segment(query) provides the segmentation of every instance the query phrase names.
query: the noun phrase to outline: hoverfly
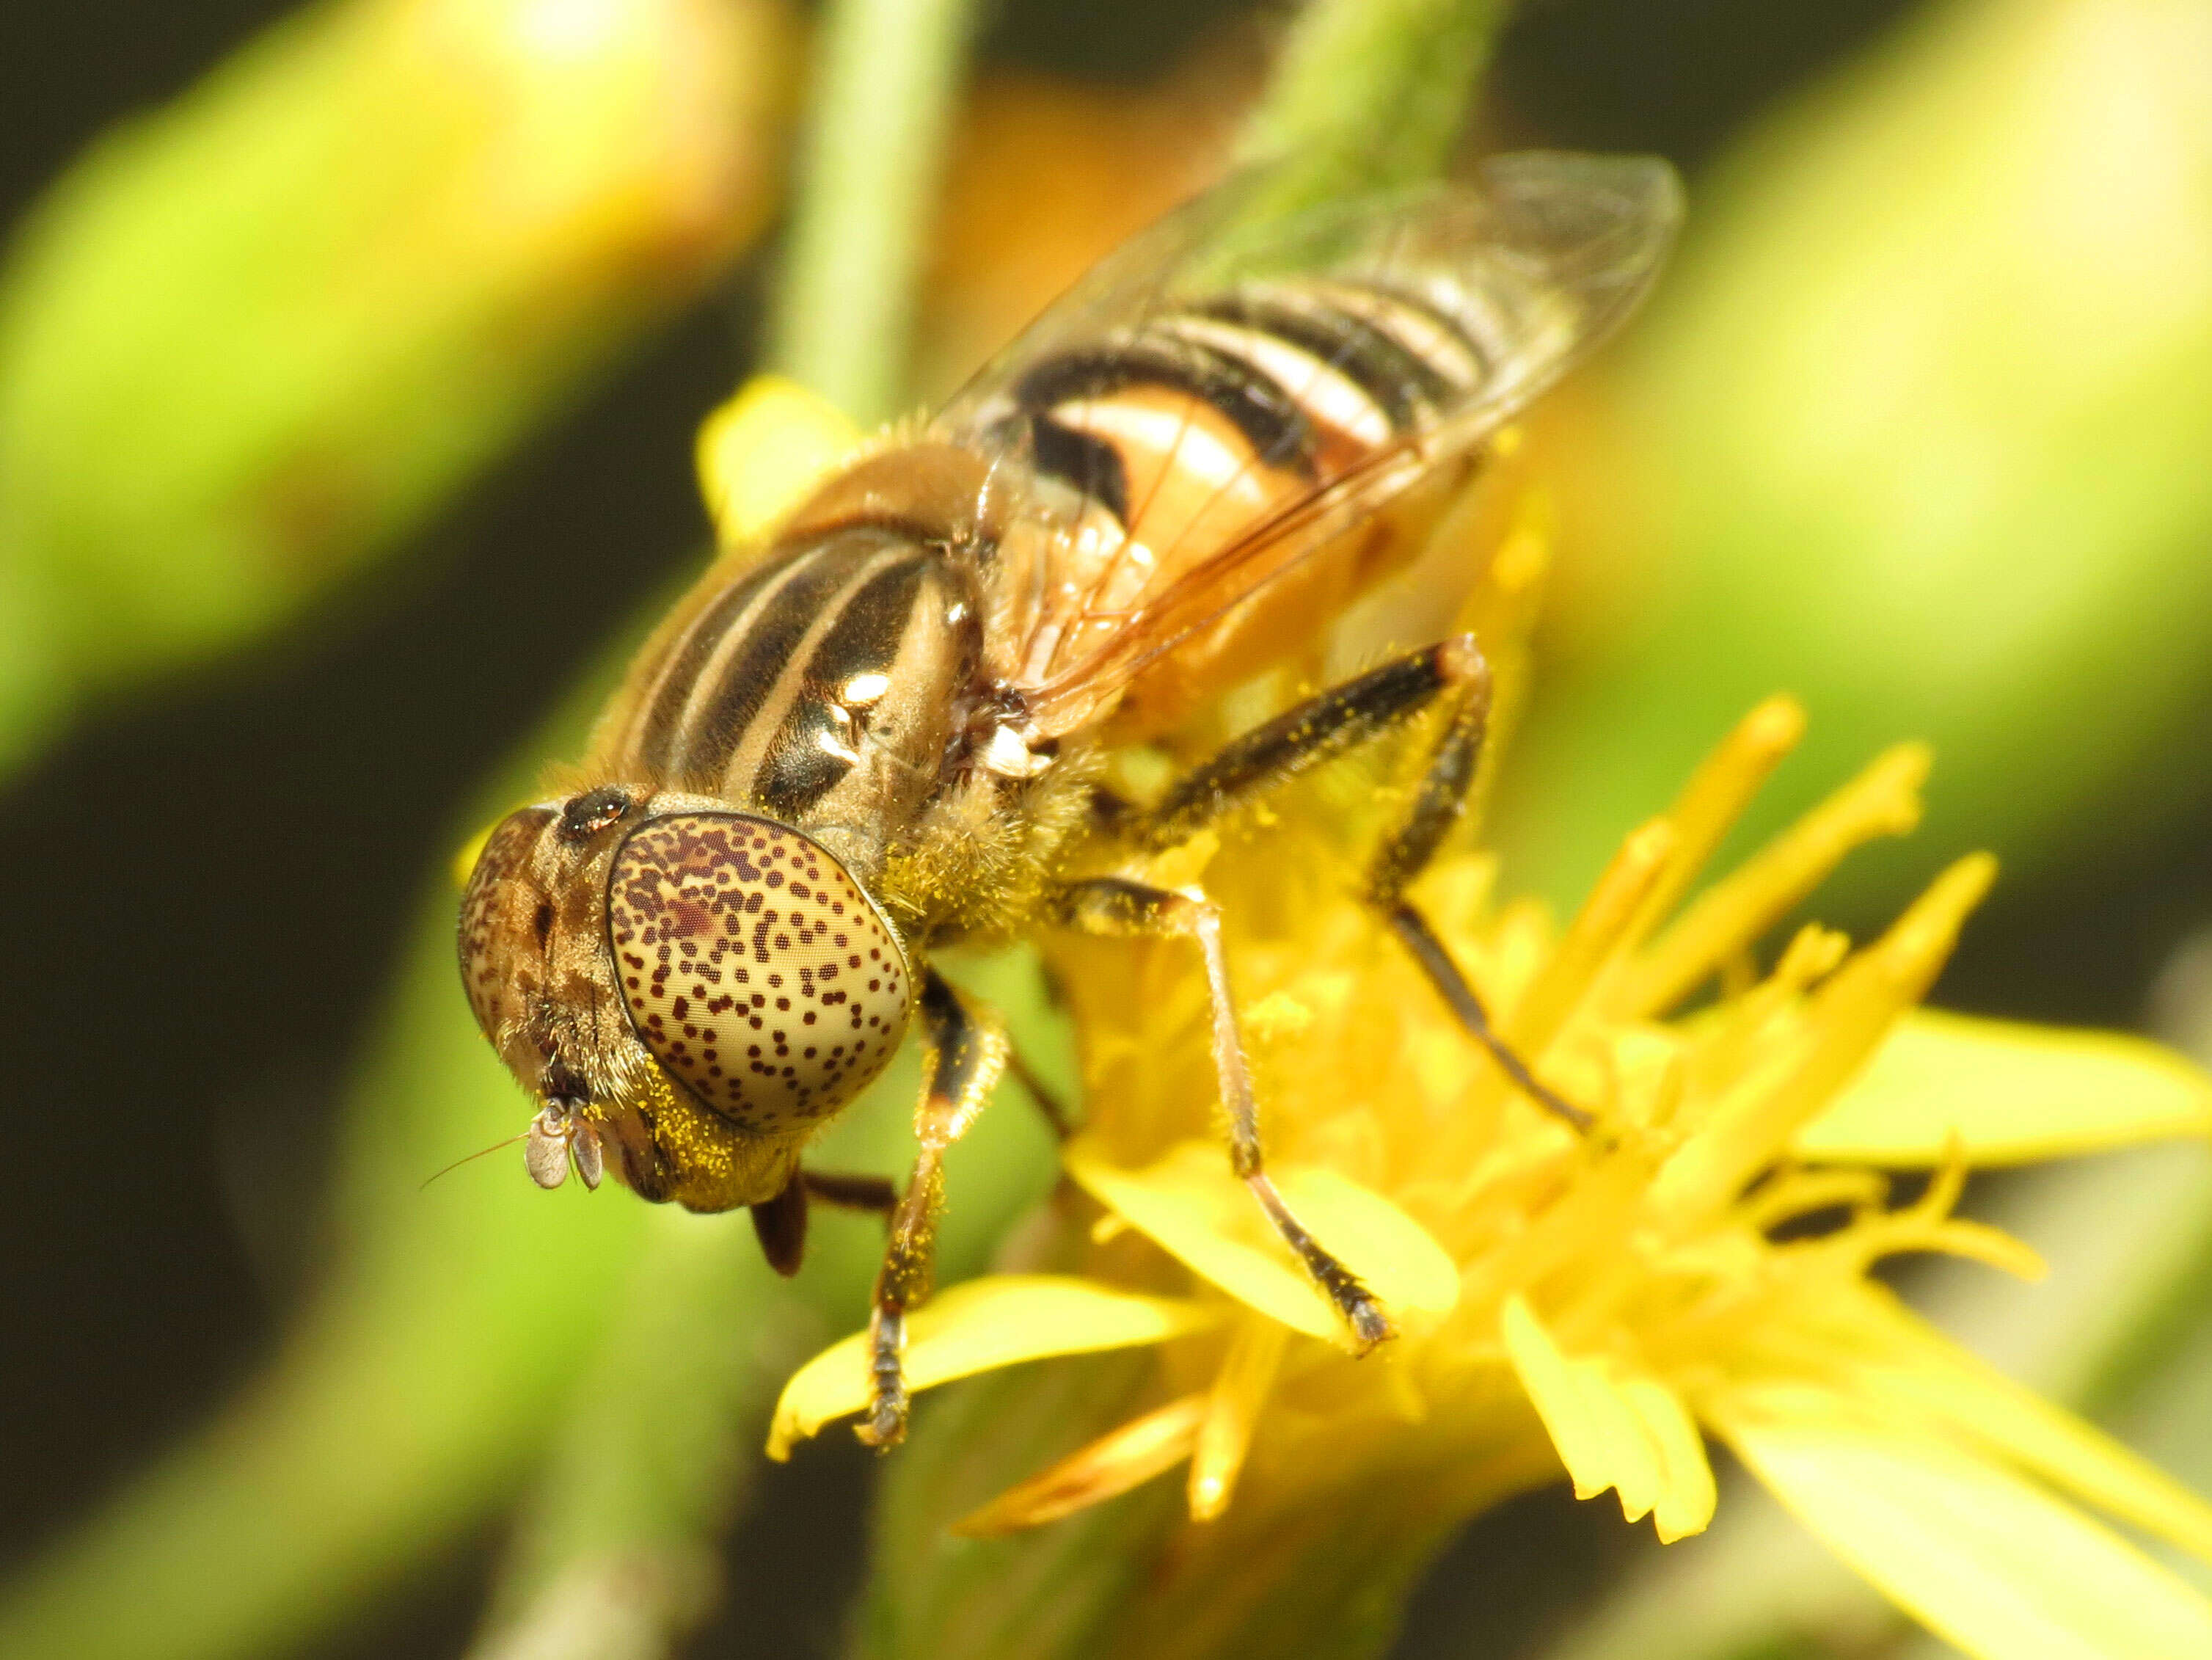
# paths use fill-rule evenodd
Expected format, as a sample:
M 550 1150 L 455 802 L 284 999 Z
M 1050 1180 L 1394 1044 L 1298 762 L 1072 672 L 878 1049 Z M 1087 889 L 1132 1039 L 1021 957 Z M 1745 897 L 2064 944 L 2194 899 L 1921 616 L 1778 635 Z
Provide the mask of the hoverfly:
M 1048 927 L 1188 938 L 1205 966 L 1232 1168 L 1364 1345 L 1392 1332 L 1373 1295 L 1295 1217 L 1269 1180 L 1214 908 L 1201 892 L 1068 873 L 1073 848 L 1101 836 L 1134 853 L 1165 849 L 1273 785 L 1442 703 L 1448 706 L 1423 782 L 1373 858 L 1364 890 L 1470 1033 L 1541 1107 L 1586 1124 L 1498 1040 L 1474 991 L 1405 893 L 1461 810 L 1486 723 L 1488 670 L 1471 635 L 1401 655 L 1243 733 L 1145 805 L 1115 799 L 1099 782 L 1108 751 L 1165 735 L 1228 688 L 1307 643 L 1343 605 L 1414 554 L 1502 426 L 1619 322 L 1650 284 L 1679 218 L 1678 185 L 1661 161 L 1531 153 L 1490 161 L 1476 183 L 1376 197 L 1254 228 L 1232 183 L 1111 255 L 920 429 L 894 435 L 820 484 L 763 543 L 714 563 L 642 648 L 564 788 L 504 819 L 485 844 L 460 909 L 460 969 L 479 1025 L 539 1108 L 526 1138 L 528 1171 L 543 1186 L 613 1172 L 643 1198 L 714 1213 L 748 1206 L 770 1262 L 796 1271 L 811 1199 L 882 1209 L 890 1229 L 870 1323 L 873 1402 L 860 1437 L 887 1446 L 904 1433 L 904 1315 L 927 1293 L 944 1150 L 970 1123 L 1010 1061 L 1001 1026 L 930 967 L 934 948 Z M 916 1161 L 906 1189 L 805 1169 L 807 1141 L 884 1068 L 917 1010 L 928 1055 Z

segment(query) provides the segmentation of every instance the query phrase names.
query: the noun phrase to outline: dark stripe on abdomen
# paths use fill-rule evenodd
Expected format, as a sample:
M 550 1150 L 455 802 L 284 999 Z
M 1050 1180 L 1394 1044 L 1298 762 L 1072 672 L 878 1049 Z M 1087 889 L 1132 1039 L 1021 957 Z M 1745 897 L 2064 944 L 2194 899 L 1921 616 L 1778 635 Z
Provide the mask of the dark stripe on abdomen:
M 1014 391 L 1018 404 L 1032 412 L 1048 413 L 1067 403 L 1111 397 L 1137 386 L 1158 385 L 1202 399 L 1237 428 L 1266 465 L 1314 476 L 1316 435 L 1297 403 L 1271 379 L 1245 362 L 1188 341 L 1170 338 L 1136 340 L 1127 345 L 1078 349 L 1041 363 L 1024 376 Z
M 1382 331 L 1318 298 L 1245 295 L 1232 295 L 1191 307 L 1193 315 L 1263 332 L 1303 351 L 1351 380 L 1375 403 L 1396 429 L 1406 430 L 1445 401 L 1458 389 L 1436 367 Z
M 866 709 L 848 710 L 840 695 L 854 677 L 872 673 L 889 676 L 894 668 L 930 556 L 919 551 L 869 577 L 842 601 L 837 617 L 804 664 L 801 690 L 772 741 L 763 764 L 746 794 L 770 815 L 793 823 L 852 770 L 850 752 L 860 739 L 867 719 Z
M 1125 526 L 1128 523 L 1129 506 L 1127 470 L 1118 448 L 1112 443 L 1072 427 L 1047 414 L 1038 413 L 1030 417 L 1031 460 L 1039 472 L 1062 480 L 1108 511 Z
M 1449 308 L 1432 296 L 1398 284 L 1371 281 L 1360 285 L 1370 293 L 1440 331 L 1467 352 L 1477 368 L 1474 383 L 1453 388 L 1462 397 L 1492 374 L 1496 354 L 1496 344 L 1473 326 L 1468 313 Z M 1461 292 L 1462 306 L 1472 306 L 1474 298 L 1463 289 Z

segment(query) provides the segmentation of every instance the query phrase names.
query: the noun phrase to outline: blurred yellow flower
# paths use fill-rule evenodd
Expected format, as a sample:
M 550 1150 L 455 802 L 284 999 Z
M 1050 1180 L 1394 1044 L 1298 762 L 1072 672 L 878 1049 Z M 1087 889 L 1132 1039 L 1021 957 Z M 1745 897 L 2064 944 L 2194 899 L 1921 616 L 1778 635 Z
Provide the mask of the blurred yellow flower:
M 1777 698 L 1751 713 L 1661 817 L 1631 835 L 1578 915 L 1561 931 L 1535 905 L 1492 903 L 1493 860 L 1465 851 L 1431 873 L 1420 897 L 1520 1053 L 1599 1122 L 1581 1138 L 1520 1097 L 1465 1036 L 1346 879 L 1390 793 L 1340 771 L 1285 790 L 1255 829 L 1200 840 L 1129 872 L 1169 885 L 1198 879 L 1222 903 L 1274 1169 L 1298 1211 L 1391 1306 L 1403 1335 L 1364 1359 L 1249 1201 L 1211 1128 L 1215 1092 L 1200 966 L 1182 943 L 1054 939 L 1045 949 L 1079 1029 L 1091 1118 L 1063 1164 L 1089 1201 L 1079 1274 L 989 1277 L 952 1290 L 913 1318 L 907 1367 L 916 1387 L 1057 1353 L 1158 1343 L 1158 1407 L 1000 1496 L 962 1524 L 985 1535 L 1054 1520 L 1187 1463 L 1188 1523 L 1160 1559 L 1149 1601 L 1188 1610 L 1200 1596 L 1216 1634 L 1237 1628 L 1239 1599 L 1267 1595 L 1253 1560 L 1382 1504 L 1455 1519 L 1560 1473 L 1674 1541 L 1706 1527 L 1717 1499 L 1704 1438 L 1717 1438 L 1830 1546 L 1934 1629 L 1977 1655 L 2212 1653 L 2212 1604 L 2090 1514 L 2094 1509 L 2212 1561 L 2212 1509 L 2104 1435 L 1996 1373 L 1917 1317 L 1869 1271 L 1899 1252 L 1946 1252 L 2034 1274 L 2026 1246 L 1952 1213 L 1968 1168 L 2212 1129 L 2212 1083 L 2153 1044 L 1915 1011 L 1995 871 L 1986 855 L 1952 865 L 1883 936 L 1863 946 L 1808 924 L 1760 971 L 1753 951 L 1856 843 L 1915 824 L 1924 751 L 1893 750 L 1753 859 L 1684 904 L 1703 866 L 1803 725 L 1796 704 Z M 820 1354 L 788 1383 L 771 1432 L 774 1456 L 867 1400 L 860 1337 Z M 1491 592 L 1473 610 L 1515 638 L 1514 596 Z M 1880 1164 L 1934 1172 L 1901 1203 Z M 1163 1627 L 1164 1651 L 1210 1652 L 1206 1639 Z
M 392 551 L 455 489 L 640 336 L 718 277 L 775 211 L 802 34 L 787 0 L 337 0 L 286 18 L 177 100 L 92 148 L 27 218 L 0 267 L 0 763 L 21 752 L 88 687 L 216 651 L 276 623 L 358 562 Z

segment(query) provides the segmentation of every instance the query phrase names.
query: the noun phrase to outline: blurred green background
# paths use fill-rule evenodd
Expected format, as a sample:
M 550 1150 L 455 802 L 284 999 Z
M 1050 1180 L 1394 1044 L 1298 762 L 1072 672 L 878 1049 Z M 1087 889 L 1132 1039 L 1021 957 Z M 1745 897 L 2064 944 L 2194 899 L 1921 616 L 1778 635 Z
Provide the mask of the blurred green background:
M 859 1573 L 868 1461 L 836 1435 L 747 1487 L 763 1378 L 859 1319 L 868 1239 L 836 1227 L 790 1298 L 617 1193 L 545 1199 L 493 1159 L 416 1193 L 422 1177 L 512 1128 L 522 1110 L 471 1033 L 438 937 L 450 851 L 574 731 L 586 682 L 708 543 L 690 459 L 696 422 L 764 356 L 812 16 L 742 0 L 350 0 L 305 11 L 232 0 L 16 7 L 0 39 L 0 914 L 12 962 L 0 1011 L 10 1190 L 0 1225 L 0 1556 L 28 1576 L 0 1604 L 0 1652 L 86 1656 L 460 1653 L 497 1578 L 512 1608 L 577 1558 L 595 1468 L 642 1451 L 593 1413 L 594 1389 L 695 1414 L 705 1460 L 653 1520 L 687 1548 L 741 1509 L 719 1562 L 692 1561 L 668 1607 L 720 1600 L 685 1653 L 827 1655 Z M 1814 736 L 1779 781 L 1769 824 L 1893 738 L 1929 735 L 1940 755 L 1922 836 L 1858 862 L 1826 914 L 1861 927 L 1949 854 L 1993 844 L 2010 873 L 1938 993 L 1954 1006 L 2212 1040 L 2212 969 L 2190 941 L 2212 916 L 2212 9 L 2192 0 L 1530 2 L 1504 26 L 1470 143 L 1658 151 L 1691 181 L 1689 240 L 1647 317 L 1533 423 L 1559 501 L 1560 564 L 1538 692 L 1498 806 L 1511 885 L 1567 897 L 1734 716 L 1772 689 L 1805 696 Z M 1216 168 L 1288 16 L 1277 6 L 1010 0 L 989 10 L 951 104 L 949 172 L 915 210 L 927 245 L 914 386 L 939 392 L 1086 261 Z M 2032 1237 L 2139 1237 L 2146 1250 L 2037 1305 L 1936 1287 L 1997 1353 L 2116 1414 L 2202 1485 L 2212 1436 L 2185 1408 L 2201 1379 L 2203 1194 L 2171 1159 L 1984 1193 Z M 1538 1652 L 1650 1548 L 1559 1491 L 1486 1518 L 1430 1576 L 1400 1645 L 1405 1657 Z M 1820 1567 L 1765 1565 L 1778 1608 L 1664 1652 L 1886 1653 L 1902 1639 Z M 1011 1122 L 974 1149 L 952 1257 L 969 1267 L 1047 1176 L 1042 1138 Z M 623 1356 L 685 1349 L 711 1341 L 759 1350 L 640 1385 Z M 886 1169 L 903 1155 L 881 1095 L 850 1156 Z M 1614 1617 L 1676 1606 L 1636 1578 Z M 514 1498 L 537 1477 L 536 1525 L 513 1541 Z

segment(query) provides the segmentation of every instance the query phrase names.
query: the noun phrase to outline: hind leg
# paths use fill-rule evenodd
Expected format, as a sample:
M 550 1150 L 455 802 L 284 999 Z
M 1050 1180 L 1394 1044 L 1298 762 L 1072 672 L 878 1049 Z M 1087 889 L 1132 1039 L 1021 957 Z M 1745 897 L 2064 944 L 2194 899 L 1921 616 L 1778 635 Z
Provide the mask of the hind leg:
M 1367 875 L 1362 896 L 1404 944 L 1464 1029 L 1517 1087 L 1541 1107 L 1581 1131 L 1590 1128 L 1591 1116 L 1544 1085 L 1497 1033 L 1479 996 L 1405 891 L 1431 861 L 1462 811 L 1477 773 L 1492 702 L 1490 671 L 1472 635 L 1462 635 L 1406 655 L 1318 695 L 1237 739 L 1179 780 L 1150 811 L 1127 816 L 1124 832 L 1140 845 L 1160 850 L 1176 845 L 1218 818 L 1308 769 L 1400 727 L 1439 700 L 1448 701 L 1450 711 L 1405 814 L 1378 846 Z

